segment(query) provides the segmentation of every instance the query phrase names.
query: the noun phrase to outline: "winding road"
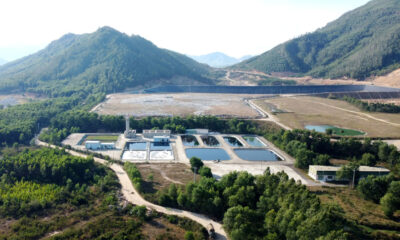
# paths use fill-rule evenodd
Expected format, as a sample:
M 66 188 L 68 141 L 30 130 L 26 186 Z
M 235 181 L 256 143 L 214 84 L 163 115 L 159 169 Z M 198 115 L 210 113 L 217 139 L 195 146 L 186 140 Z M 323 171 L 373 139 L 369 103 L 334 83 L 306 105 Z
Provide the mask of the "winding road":
M 109 162 L 103 159 L 96 157 L 94 157 L 95 162 L 102 164 L 107 166 L 115 172 L 118 178 L 121 185 L 121 191 L 126 200 L 135 205 L 141 205 L 145 206 L 149 209 L 155 210 L 155 211 L 170 215 L 174 215 L 182 217 L 185 217 L 197 222 L 206 228 L 207 228 L 210 223 L 212 224 L 215 230 L 216 235 L 216 239 L 222 239 L 220 240 L 228 239 L 227 235 L 220 223 L 216 222 L 204 215 L 182 210 L 172 208 L 168 208 L 154 204 L 145 200 L 136 190 L 133 186 L 131 182 L 127 173 L 126 173 L 121 165 Z M 53 145 L 43 142 L 36 138 L 35 143 L 36 145 L 54 148 L 60 148 L 57 146 Z M 71 150 L 65 150 L 72 155 L 80 157 L 88 157 L 88 155 Z

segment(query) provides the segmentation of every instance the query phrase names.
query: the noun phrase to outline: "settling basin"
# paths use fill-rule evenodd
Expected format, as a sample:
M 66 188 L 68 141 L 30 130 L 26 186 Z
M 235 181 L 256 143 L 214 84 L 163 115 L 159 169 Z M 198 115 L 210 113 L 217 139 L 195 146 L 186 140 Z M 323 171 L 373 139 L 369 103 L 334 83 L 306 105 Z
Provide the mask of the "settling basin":
M 186 155 L 189 159 L 192 157 L 197 157 L 201 159 L 202 160 L 208 161 L 213 160 L 230 160 L 230 158 L 229 156 L 224 149 L 218 148 L 189 148 L 185 150 Z

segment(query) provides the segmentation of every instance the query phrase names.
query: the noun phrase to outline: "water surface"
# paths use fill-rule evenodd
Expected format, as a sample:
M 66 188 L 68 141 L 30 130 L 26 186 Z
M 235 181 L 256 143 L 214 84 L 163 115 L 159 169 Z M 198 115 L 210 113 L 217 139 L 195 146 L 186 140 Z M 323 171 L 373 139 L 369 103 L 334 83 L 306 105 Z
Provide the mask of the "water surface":
M 197 157 L 201 159 L 202 160 L 208 161 L 211 160 L 230 160 L 230 158 L 229 156 L 224 149 L 218 148 L 189 148 L 185 150 L 186 155 L 189 159 L 192 157 Z

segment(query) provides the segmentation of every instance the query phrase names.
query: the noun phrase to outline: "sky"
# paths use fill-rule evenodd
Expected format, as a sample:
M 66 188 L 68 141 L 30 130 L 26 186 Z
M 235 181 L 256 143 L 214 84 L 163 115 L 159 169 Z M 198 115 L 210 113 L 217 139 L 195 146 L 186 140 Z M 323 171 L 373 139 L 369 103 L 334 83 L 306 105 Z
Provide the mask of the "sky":
M 191 55 L 200 55 L 218 51 L 237 58 L 246 55 L 255 55 L 260 54 L 283 42 L 319 28 L 336 19 L 346 12 L 365 4 L 369 0 L 107 0 L 0 0 L 0 58 L 9 61 L 31 54 L 47 46 L 50 42 L 59 38 L 68 32 L 77 34 L 93 32 L 103 26 L 109 26 L 129 35 L 139 35 L 151 41 L 159 47 Z

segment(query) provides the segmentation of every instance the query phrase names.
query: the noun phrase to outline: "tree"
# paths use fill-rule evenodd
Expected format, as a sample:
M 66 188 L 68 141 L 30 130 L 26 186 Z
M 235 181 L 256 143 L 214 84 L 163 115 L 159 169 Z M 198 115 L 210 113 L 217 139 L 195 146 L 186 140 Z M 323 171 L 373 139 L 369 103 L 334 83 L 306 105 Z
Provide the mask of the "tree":
M 199 174 L 203 177 L 213 177 L 211 170 L 211 169 L 205 166 L 202 166 L 200 169 Z
M 248 207 L 243 207 L 239 205 L 238 206 L 230 208 L 225 214 L 223 221 L 225 230 L 226 228 L 230 234 L 231 239 L 233 240 L 252 239 L 256 239 L 257 233 L 262 227 L 262 220 L 260 221 L 256 211 L 253 210 Z
M 370 166 L 375 166 L 376 164 L 376 160 L 375 156 L 370 153 L 364 153 L 362 156 L 362 158 L 360 164 Z
M 390 152 L 389 152 L 390 150 L 388 144 L 384 143 L 382 143 L 379 145 L 378 152 L 378 156 L 380 160 L 381 161 L 386 162 L 388 160 Z
M 185 240 L 195 240 L 195 238 L 193 232 L 189 231 L 186 231 L 184 236 Z
M 356 174 L 359 168 L 359 164 L 355 162 L 350 162 L 349 164 L 345 165 L 342 166 L 336 174 L 338 180 L 339 179 L 346 180 L 350 180 L 352 183 L 353 188 L 355 184 L 355 182 Z
M 381 206 L 384 213 L 387 217 L 392 217 L 396 209 L 396 205 L 398 200 L 392 193 L 387 193 L 380 201 Z
M 392 217 L 394 212 L 400 208 L 400 181 L 393 181 L 390 185 L 390 186 L 387 192 L 384 197 L 380 201 L 382 209 L 387 217 Z
M 325 154 L 319 154 L 313 161 L 314 164 L 317 165 L 329 165 L 329 161 L 331 157 L 329 155 Z
M 357 189 L 365 199 L 369 199 L 375 202 L 375 203 L 379 203 L 380 199 L 384 196 L 388 189 L 390 181 L 392 180 L 392 178 L 387 176 L 383 176 L 379 177 L 370 175 L 366 178 L 360 180 L 358 184 Z
M 328 135 L 332 135 L 333 133 L 333 129 L 331 128 L 329 128 L 325 130 L 325 133 Z
M 195 172 L 199 171 L 200 168 L 204 165 L 201 159 L 196 157 L 192 157 L 190 160 L 191 168 L 193 172 L 197 171 Z

